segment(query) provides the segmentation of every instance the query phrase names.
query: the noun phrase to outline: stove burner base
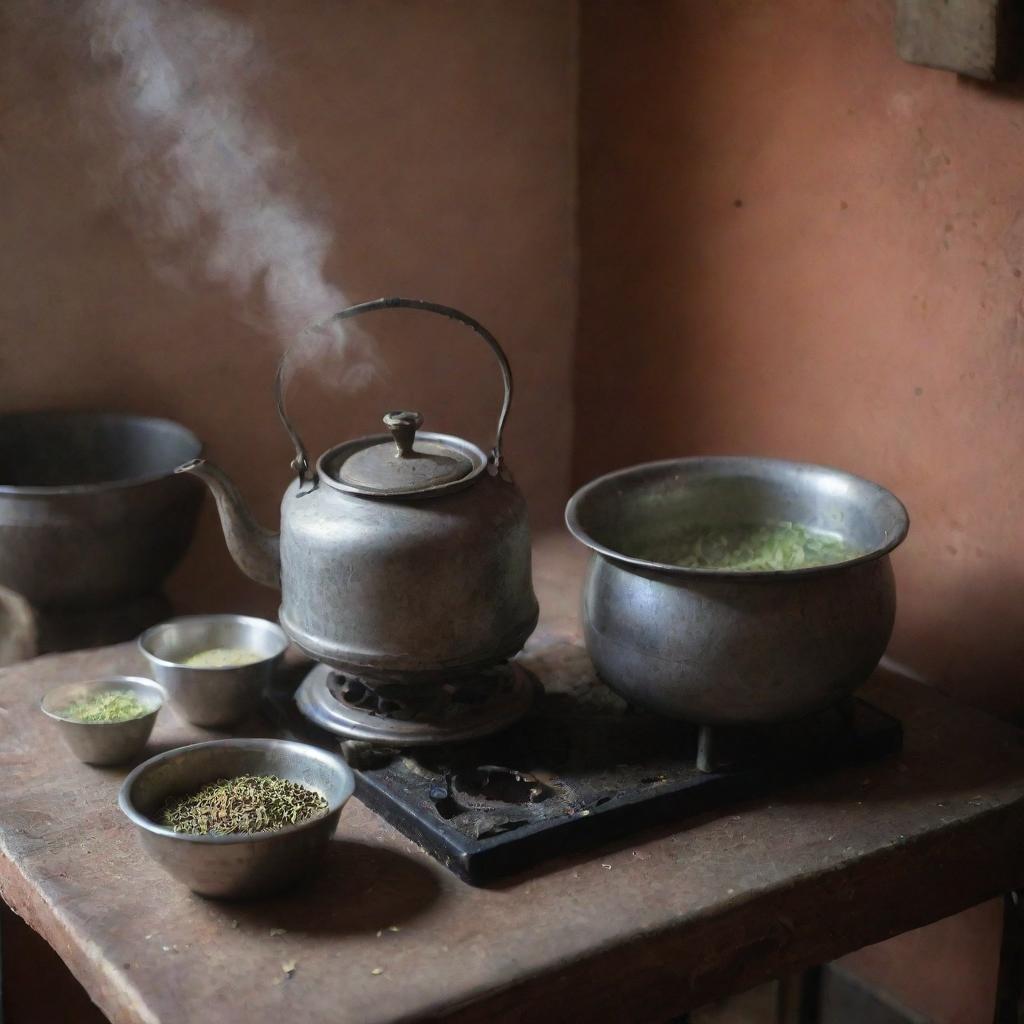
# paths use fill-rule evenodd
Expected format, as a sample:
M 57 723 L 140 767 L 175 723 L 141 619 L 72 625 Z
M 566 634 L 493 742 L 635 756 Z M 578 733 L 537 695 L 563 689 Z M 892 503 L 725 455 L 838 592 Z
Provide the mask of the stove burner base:
M 714 810 L 725 810 L 736 801 L 772 793 L 824 773 L 898 752 L 903 744 L 900 721 L 859 698 L 795 722 L 757 728 L 708 729 L 635 711 L 593 679 L 584 656 L 571 649 L 536 660 L 546 682 L 528 716 L 498 734 L 472 742 L 416 746 L 388 735 L 389 747 L 360 746 L 363 756 L 352 762 L 361 801 L 468 883 L 482 885 L 552 858 L 595 847 L 638 831 Z M 351 755 L 351 746 L 299 714 L 289 690 L 271 694 L 270 711 L 289 736 Z
M 311 670 L 295 693 L 295 702 L 302 714 L 317 726 L 348 741 L 359 741 L 377 747 L 411 747 L 462 742 L 482 738 L 503 730 L 528 714 L 539 685 L 529 672 L 518 663 L 506 663 L 449 683 L 412 685 L 382 684 L 342 673 L 321 664 Z

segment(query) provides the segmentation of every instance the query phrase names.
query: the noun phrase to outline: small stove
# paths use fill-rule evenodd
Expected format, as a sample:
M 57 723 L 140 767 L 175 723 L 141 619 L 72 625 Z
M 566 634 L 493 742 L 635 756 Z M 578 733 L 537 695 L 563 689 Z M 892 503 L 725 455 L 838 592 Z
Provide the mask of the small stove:
M 345 752 L 357 775 L 357 794 L 364 803 L 466 881 L 479 885 L 555 857 L 766 792 L 825 771 L 898 751 L 903 743 L 900 722 L 860 699 L 792 723 L 754 729 L 710 730 L 637 712 L 597 681 L 581 647 L 565 643 L 548 646 L 498 670 L 500 699 L 494 697 L 495 678 L 455 685 L 445 701 L 435 697 L 430 707 L 385 703 L 404 695 L 365 689 L 362 681 L 341 677 L 321 666 L 309 674 L 294 697 L 285 686 L 271 693 L 271 708 L 280 725 L 293 737 Z M 493 701 L 514 723 L 496 734 L 476 734 L 475 710 Z M 343 737 L 320 723 L 329 710 L 343 723 Z M 451 742 L 423 738 L 432 729 L 448 730 Z M 525 717 L 517 718 L 532 696 L 533 703 Z M 535 676 L 545 682 L 534 696 Z M 487 712 L 489 726 L 500 716 Z
M 474 674 L 428 684 L 385 683 L 342 673 L 320 663 L 310 671 L 295 694 L 295 701 L 302 714 L 318 727 L 345 740 L 402 748 L 469 741 L 499 732 L 523 717 L 529 709 L 538 685 L 528 671 L 519 664 L 506 662 Z

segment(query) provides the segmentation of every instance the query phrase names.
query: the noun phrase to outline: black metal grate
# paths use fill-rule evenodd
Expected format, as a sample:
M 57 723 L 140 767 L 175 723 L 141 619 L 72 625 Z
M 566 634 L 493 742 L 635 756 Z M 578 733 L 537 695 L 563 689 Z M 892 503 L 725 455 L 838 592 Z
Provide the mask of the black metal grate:
M 571 692 L 544 694 L 528 717 L 499 735 L 466 744 L 401 751 L 376 751 L 357 768 L 357 795 L 366 805 L 472 885 L 486 883 L 548 859 L 766 792 L 821 772 L 895 752 L 903 745 L 900 721 L 861 700 L 781 726 L 715 732 L 716 772 L 702 772 L 696 768 L 698 730 L 693 726 L 639 713 L 599 698 L 577 684 Z M 288 691 L 272 692 L 271 703 L 278 722 L 293 736 L 338 751 L 340 740 L 306 721 L 296 710 Z

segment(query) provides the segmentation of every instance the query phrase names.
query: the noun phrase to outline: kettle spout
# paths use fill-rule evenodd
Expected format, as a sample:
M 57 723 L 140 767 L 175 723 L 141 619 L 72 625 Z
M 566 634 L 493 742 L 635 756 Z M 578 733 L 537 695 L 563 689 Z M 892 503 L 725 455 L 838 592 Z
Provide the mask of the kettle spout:
M 279 535 L 260 526 L 254 519 L 236 487 L 222 470 L 203 459 L 195 459 L 176 468 L 175 473 L 190 473 L 199 477 L 211 491 L 215 499 L 228 549 L 239 568 L 249 577 L 260 584 L 275 588 L 280 587 L 280 566 Z

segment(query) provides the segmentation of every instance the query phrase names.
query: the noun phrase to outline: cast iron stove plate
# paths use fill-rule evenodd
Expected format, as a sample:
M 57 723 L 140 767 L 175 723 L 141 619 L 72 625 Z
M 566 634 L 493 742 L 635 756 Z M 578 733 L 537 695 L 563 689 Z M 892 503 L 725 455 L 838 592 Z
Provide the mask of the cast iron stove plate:
M 695 769 L 697 729 L 690 725 L 635 712 L 585 672 L 565 673 L 565 653 L 553 680 L 544 671 L 543 657 L 523 659 L 545 680 L 546 690 L 527 717 L 500 734 L 465 744 L 393 751 L 374 751 L 359 760 L 356 794 L 365 804 L 468 883 L 483 884 L 546 860 L 701 812 L 716 809 L 840 767 L 897 752 L 902 746 L 901 722 L 862 700 L 794 722 L 768 728 L 717 732 L 715 740 L 719 770 L 708 774 Z M 339 740 L 298 715 L 288 690 L 271 692 L 273 716 L 293 737 L 339 751 Z

